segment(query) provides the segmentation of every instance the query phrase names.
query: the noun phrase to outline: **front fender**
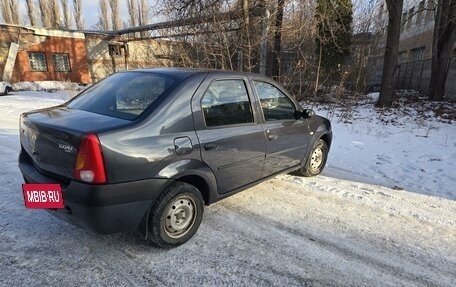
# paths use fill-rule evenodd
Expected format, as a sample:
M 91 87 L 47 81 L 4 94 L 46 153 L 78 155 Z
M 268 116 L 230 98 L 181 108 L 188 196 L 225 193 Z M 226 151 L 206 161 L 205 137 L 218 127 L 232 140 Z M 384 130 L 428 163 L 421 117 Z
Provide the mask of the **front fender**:
M 326 140 L 329 150 L 331 145 L 332 139 L 332 131 L 331 124 L 329 120 L 323 117 L 319 116 L 313 116 L 309 122 L 309 127 L 310 131 L 314 131 L 309 145 L 308 146 L 305 156 L 301 164 L 303 166 L 307 164 L 307 161 L 315 143 L 321 138 L 323 138 Z

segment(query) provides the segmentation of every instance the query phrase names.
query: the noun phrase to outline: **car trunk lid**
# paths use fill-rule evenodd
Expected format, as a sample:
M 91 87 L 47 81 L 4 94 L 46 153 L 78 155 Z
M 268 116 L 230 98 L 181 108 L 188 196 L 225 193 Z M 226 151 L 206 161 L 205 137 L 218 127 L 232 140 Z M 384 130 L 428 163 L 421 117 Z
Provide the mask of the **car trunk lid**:
M 39 171 L 48 176 L 63 181 L 73 178 L 73 174 L 78 150 L 82 135 L 89 133 L 95 134 L 131 123 L 130 121 L 120 119 L 76 109 L 71 109 L 64 107 L 55 107 L 26 113 L 21 116 L 20 125 L 20 135 L 22 147 L 33 164 Z

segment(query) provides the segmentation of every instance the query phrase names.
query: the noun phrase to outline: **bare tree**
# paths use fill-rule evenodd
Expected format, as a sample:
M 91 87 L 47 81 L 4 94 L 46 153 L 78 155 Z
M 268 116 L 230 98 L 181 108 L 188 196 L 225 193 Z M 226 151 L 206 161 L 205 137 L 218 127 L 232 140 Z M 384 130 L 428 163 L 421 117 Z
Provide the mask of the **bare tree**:
M 117 0 L 111 0 L 110 2 L 109 0 L 109 5 L 111 13 L 112 19 L 112 26 L 114 30 L 118 30 L 122 28 L 122 24 L 120 16 L 119 7 L 119 1 Z
M 17 0 L 0 0 L 1 15 L 3 19 L 6 23 L 13 24 L 20 24 L 19 11 L 19 5 Z
M 58 0 L 49 0 L 51 13 L 52 17 L 51 16 L 52 24 L 52 28 L 56 28 L 60 27 L 62 18 L 61 17 L 61 12 L 59 2 Z
M 41 18 L 41 22 L 44 27 L 49 27 L 49 28 L 53 26 L 54 21 L 52 18 L 52 13 L 53 15 L 52 9 L 52 5 L 53 1 L 49 0 L 39 0 L 38 2 L 40 13 Z
M 35 1 L 31 0 L 26 0 L 26 6 L 27 12 L 30 22 L 32 26 L 38 26 L 39 24 L 38 14 L 35 5 Z
M 430 80 L 429 97 L 431 100 L 442 101 L 444 98 L 446 81 L 448 73 L 448 68 L 451 58 L 451 52 L 456 42 L 456 0 L 438 0 L 437 4 L 433 38 L 432 55 L 431 82 Z
M 108 19 L 108 4 L 107 0 L 99 0 L 99 10 L 100 8 L 99 20 L 98 24 L 100 29 L 105 31 L 110 30 L 110 27 Z
M 12 23 L 12 12 L 9 5 L 10 0 L 0 0 L 1 15 L 5 23 Z
M 20 24 L 20 20 L 19 5 L 19 1 L 17 0 L 10 0 L 11 13 L 12 17 L 12 23 L 15 24 Z
M 228 4 L 233 1 L 220 0 L 166 0 L 160 0 L 163 4 L 163 8 L 170 17 L 174 18 L 178 18 L 197 17 L 203 15 L 207 15 L 216 11 L 219 10 L 223 3 L 229 3 Z M 236 1 L 234 5 L 239 6 L 239 1 Z M 249 0 L 245 2 L 247 3 L 251 2 Z M 261 2 L 262 0 L 258 0 Z
M 130 26 L 137 26 L 139 21 L 138 17 L 139 15 L 138 11 L 137 2 L 136 0 L 127 0 L 127 6 L 129 14 L 129 22 Z
M 76 28 L 79 30 L 83 30 L 84 28 L 84 23 L 82 15 L 82 0 L 73 0 L 74 17 L 75 19 L 76 24 Z
M 243 50 L 242 57 L 242 63 L 239 68 L 248 72 L 250 72 L 253 66 L 252 61 L 252 45 L 250 44 L 251 40 L 250 35 L 251 37 L 250 31 L 251 27 L 250 22 L 250 10 L 251 4 L 250 0 L 242 0 L 240 5 L 242 10 L 242 20 L 241 25 L 243 33 L 240 36 L 241 39 L 240 44 L 240 48 L 242 52 Z
M 139 11 L 139 23 L 140 25 L 144 25 L 149 23 L 149 10 L 150 10 L 148 1 L 146 0 L 141 0 L 138 7 Z
M 391 106 L 394 95 L 394 75 L 397 68 L 397 59 L 399 44 L 403 3 L 404 0 L 386 0 L 386 2 L 388 13 L 388 17 L 387 34 L 384 58 L 380 95 L 376 106 Z
M 280 76 L 280 70 L 279 63 L 280 65 L 279 57 L 281 52 L 282 42 L 282 25 L 284 12 L 285 0 L 277 0 L 274 35 L 274 42 L 272 68 L 272 75 L 277 77 Z
M 65 28 L 71 28 L 72 24 L 71 17 L 68 0 L 60 0 L 61 6 L 62 6 L 63 18 L 63 24 Z

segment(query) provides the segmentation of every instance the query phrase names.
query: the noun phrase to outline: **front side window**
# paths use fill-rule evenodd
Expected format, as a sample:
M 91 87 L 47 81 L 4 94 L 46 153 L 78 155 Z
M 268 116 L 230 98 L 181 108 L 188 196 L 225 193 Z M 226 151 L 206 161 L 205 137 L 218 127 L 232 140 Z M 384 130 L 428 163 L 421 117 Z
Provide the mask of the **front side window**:
M 250 123 L 253 123 L 253 115 L 245 84 L 243 80 L 219 80 L 211 83 L 204 95 L 201 103 L 207 128 L 208 127 L 230 125 Z
M 47 66 L 45 53 L 41 52 L 29 52 L 28 55 L 30 70 L 33 71 L 48 71 Z
M 68 54 L 60 53 L 58 54 L 53 54 L 53 56 L 54 68 L 56 72 L 70 72 L 71 70 L 69 58 L 69 56 Z
M 296 119 L 296 112 L 295 107 L 292 101 L 276 87 L 271 84 L 264 82 L 258 81 L 254 81 L 255 88 L 260 101 L 264 116 L 266 121 L 282 120 L 287 119 Z
M 161 96 L 168 93 L 175 85 L 175 80 L 167 76 L 144 72 L 124 72 L 115 74 L 96 84 L 82 93 L 67 104 L 68 108 L 78 109 L 91 112 L 128 120 L 133 120 L 139 116 Z

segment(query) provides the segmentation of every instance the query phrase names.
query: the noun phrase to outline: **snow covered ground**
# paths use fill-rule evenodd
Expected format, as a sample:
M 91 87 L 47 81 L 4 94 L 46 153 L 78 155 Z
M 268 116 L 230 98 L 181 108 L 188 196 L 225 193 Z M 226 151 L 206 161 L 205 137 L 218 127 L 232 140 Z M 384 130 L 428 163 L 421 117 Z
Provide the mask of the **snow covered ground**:
M 429 111 L 422 116 L 412 109 L 404 107 L 397 111 L 388 111 L 381 113 L 372 108 L 375 98 L 359 106 L 349 116 L 347 111 L 339 108 L 325 109 L 314 107 L 321 115 L 332 118 L 333 132 L 333 142 L 327 167 L 323 174 L 332 177 L 377 184 L 387 187 L 399 189 L 456 200 L 456 122 L 450 123 L 436 119 Z
M 432 118 L 394 113 L 380 116 L 369 104 L 359 106 L 349 118 L 342 109 L 319 109 L 319 113 L 332 117 L 334 137 L 327 168 L 321 177 L 309 178 L 283 175 L 206 208 L 202 225 L 195 238 L 178 248 L 166 251 L 154 248 L 142 241 L 136 233 L 117 234 L 108 236 L 98 235 L 60 221 L 40 210 L 28 210 L 24 208 L 21 187 L 22 179 L 17 166 L 17 154 L 19 147 L 17 127 L 19 114 L 25 111 L 57 104 L 72 96 L 75 92 L 15 92 L 10 96 L 0 97 L 0 286 L 72 285 L 115 286 L 174 285 L 199 286 L 454 286 L 456 281 L 456 124 L 443 123 Z

